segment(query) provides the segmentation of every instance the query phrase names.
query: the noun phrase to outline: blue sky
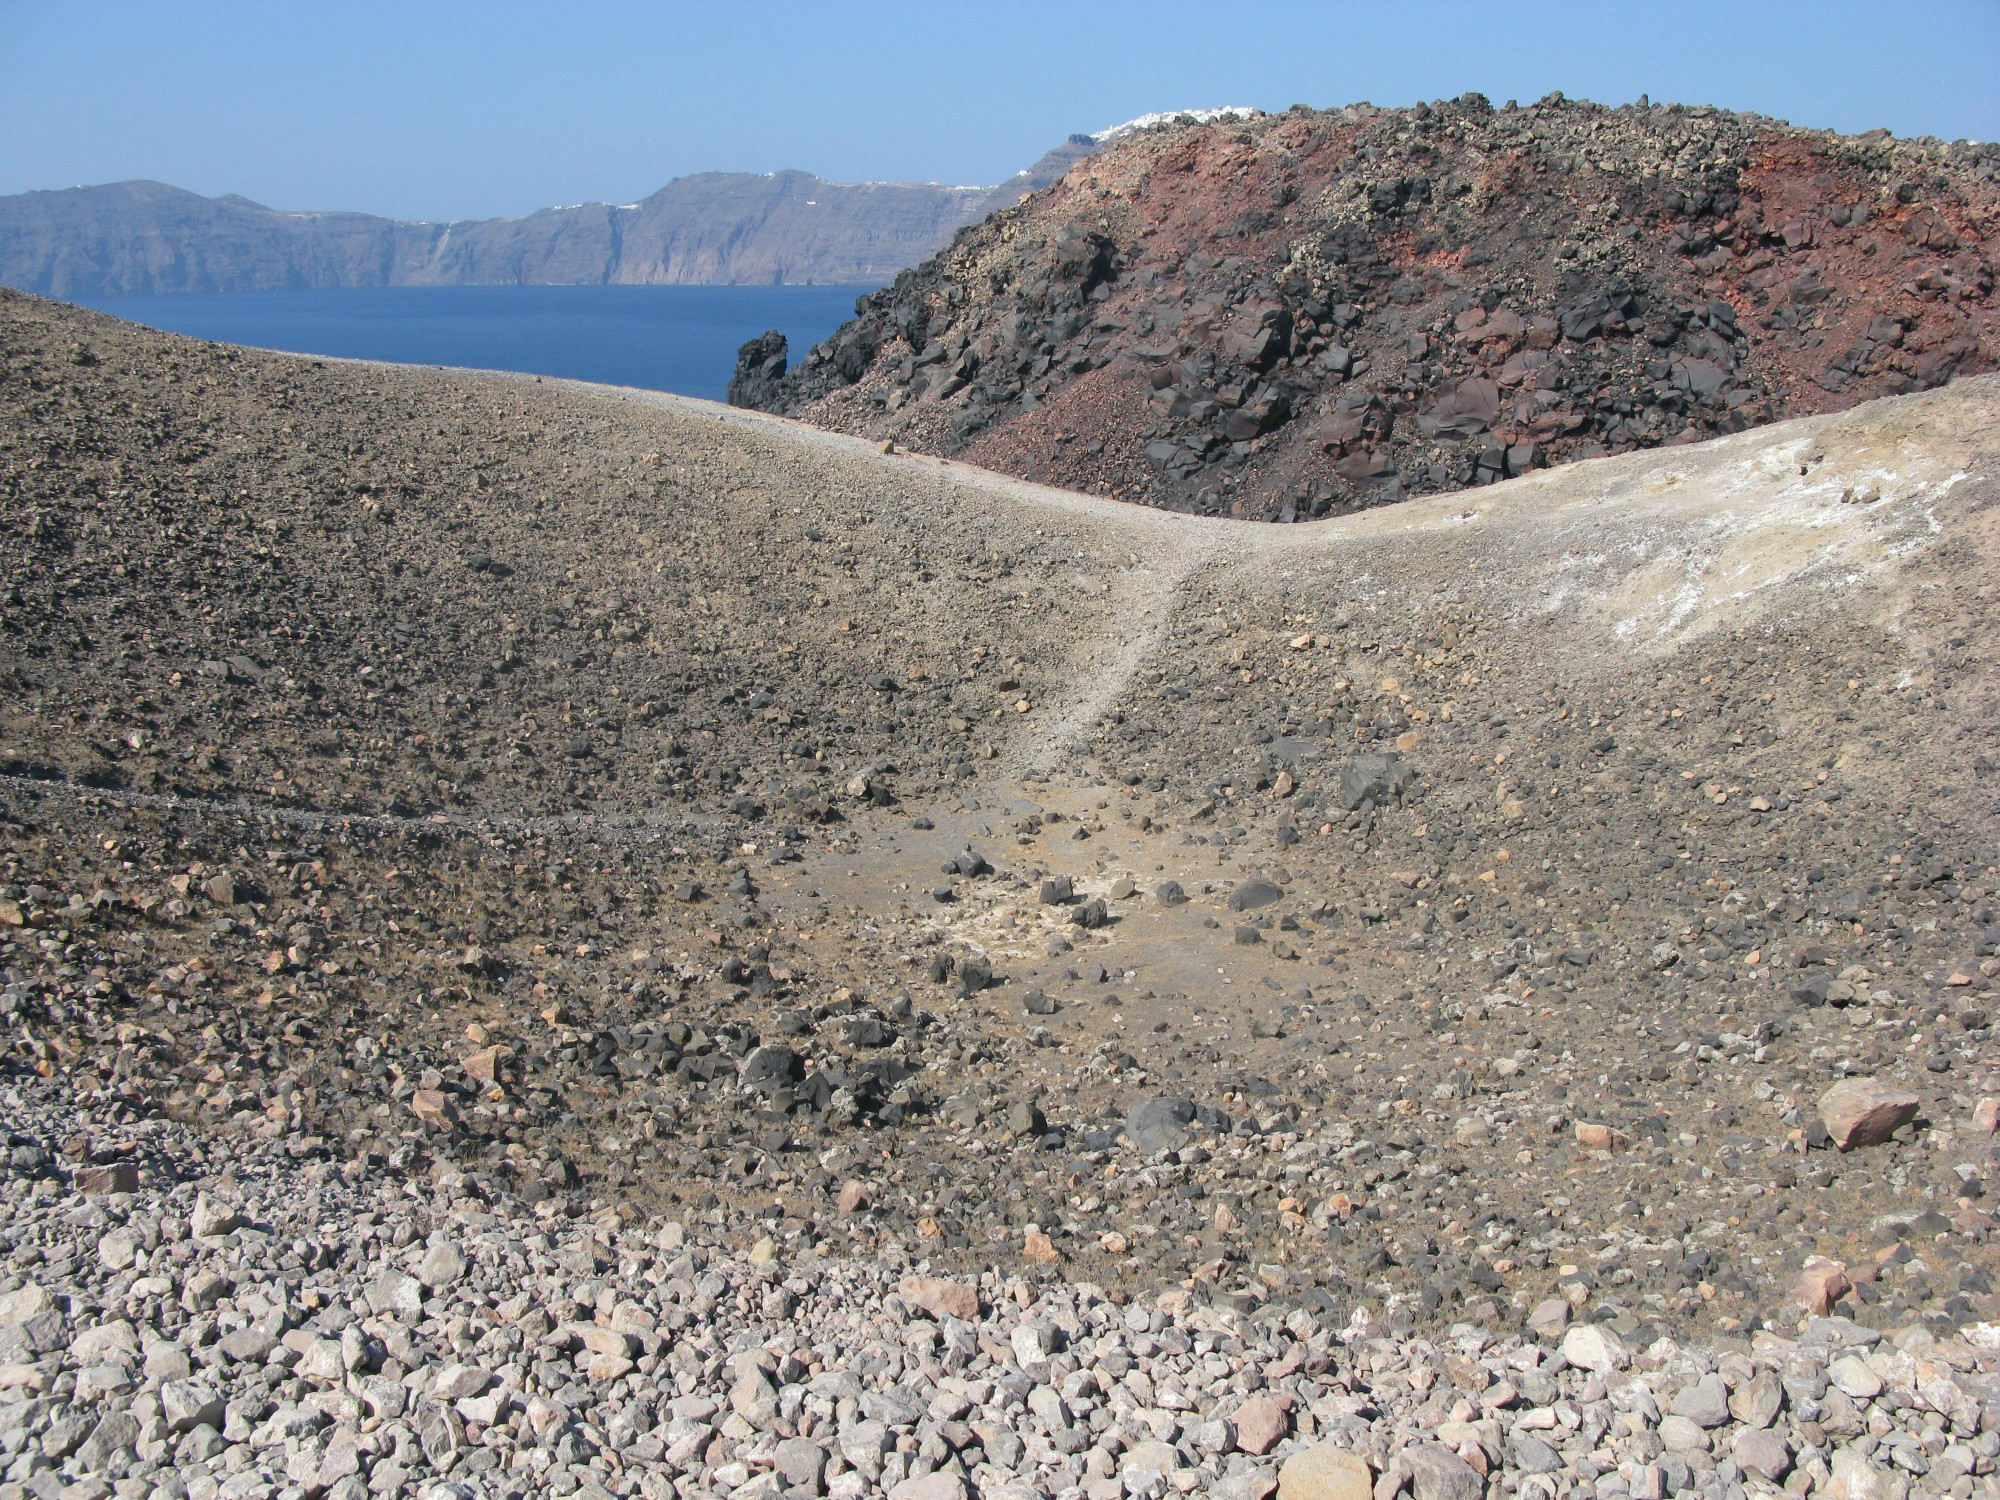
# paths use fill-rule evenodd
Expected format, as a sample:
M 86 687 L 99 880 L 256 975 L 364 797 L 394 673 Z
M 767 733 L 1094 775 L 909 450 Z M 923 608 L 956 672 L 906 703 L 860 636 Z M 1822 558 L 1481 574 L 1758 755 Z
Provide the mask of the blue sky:
M 2000 136 L 2000 0 L 1801 0 L 1400 3 L 1070 0 L 1066 3 L 589 3 L 153 0 L 0 0 L 0 193 L 149 176 L 209 194 L 237 192 L 281 208 L 351 208 L 418 218 L 515 214 L 555 202 L 628 201 L 687 171 L 804 168 L 835 179 L 998 181 L 1074 130 L 1094 130 L 1149 111 L 1210 105 L 1403 104 L 1479 90 L 1499 103 L 1560 90 L 1576 98 L 1714 103 L 1820 127 L 1990 139 Z

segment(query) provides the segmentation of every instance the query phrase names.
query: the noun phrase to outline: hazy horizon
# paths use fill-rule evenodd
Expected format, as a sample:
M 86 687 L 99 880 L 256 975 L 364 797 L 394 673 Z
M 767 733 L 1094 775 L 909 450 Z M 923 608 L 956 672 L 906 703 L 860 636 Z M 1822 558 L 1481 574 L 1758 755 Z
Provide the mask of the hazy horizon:
M 0 194 L 151 178 L 210 197 L 237 194 L 277 209 L 364 212 L 405 219 L 509 218 L 564 203 L 637 201 L 675 176 L 798 169 L 838 182 L 1000 183 L 1066 137 L 1156 111 L 1222 105 L 1403 105 L 1475 92 L 1526 103 L 1553 90 L 1613 106 L 1639 98 L 1751 111 L 1812 128 L 1990 139 L 2000 134 L 2000 7 L 1974 0 L 1929 0 L 1894 12 L 1852 2 L 1797 9 L 1701 1 L 1653 14 L 1550 1 L 1495 14 L 1459 1 L 1392 8 L 1274 3 L 1217 11 L 1179 1 L 1074 9 L 1040 2 L 930 9 L 896 2 L 835 11 L 792 3 L 669 6 L 622 0 L 567 12 L 516 2 L 469 10 L 432 3 L 262 6 L 211 0 L 148 11 L 106 2 L 0 1 Z M 1883 47 L 1885 23 L 1905 45 Z

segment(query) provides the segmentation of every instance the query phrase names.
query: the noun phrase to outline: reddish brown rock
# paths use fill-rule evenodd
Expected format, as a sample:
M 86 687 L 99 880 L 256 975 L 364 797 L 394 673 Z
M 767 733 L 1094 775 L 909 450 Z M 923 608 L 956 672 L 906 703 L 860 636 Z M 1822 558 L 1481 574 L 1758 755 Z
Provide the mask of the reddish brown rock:
M 1368 1463 L 1356 1452 L 1330 1444 L 1322 1444 L 1293 1453 L 1279 1469 L 1277 1500 L 1369 1500 L 1373 1492 L 1373 1475 Z
M 122 1162 L 109 1165 L 84 1168 L 77 1173 L 75 1183 L 78 1192 L 86 1196 L 132 1193 L 138 1190 L 138 1170 L 135 1163 Z
M 1888 1140 L 1896 1130 L 1916 1117 L 1921 1104 L 1916 1094 L 1889 1086 L 1874 1078 L 1848 1078 L 1836 1084 L 1823 1095 L 1818 1106 L 1832 1144 L 1843 1152 L 1880 1144 Z
M 1826 1316 L 1840 1298 L 1852 1290 L 1852 1284 L 1843 1265 L 1827 1262 L 1807 1266 L 1794 1285 L 1794 1295 L 1799 1304 L 1815 1316 Z
M 1234 1419 L 1237 1432 L 1237 1446 L 1243 1452 L 1258 1456 L 1269 1453 L 1291 1431 L 1290 1399 L 1279 1396 L 1263 1395 L 1251 1398 L 1238 1409 Z
M 1629 1136 L 1605 1124 L 1579 1121 L 1574 1125 L 1574 1136 L 1580 1146 L 1587 1150 L 1609 1154 L 1624 1150 L 1629 1144 Z
M 1655 105 L 1614 109 L 1556 97 L 1507 111 L 1470 96 L 1407 110 L 1314 110 L 1133 133 L 857 305 L 857 317 L 758 392 L 755 404 L 916 452 L 956 455 L 1013 476 L 1173 509 L 1283 521 L 1508 479 L 1550 463 L 1694 441 L 1933 385 L 1993 367 L 2000 334 L 1987 241 L 2000 195 L 1980 148 L 1833 135 L 1725 113 Z M 1911 192 L 1885 198 L 1884 182 L 1899 177 Z
M 467 1076 L 477 1081 L 490 1083 L 496 1080 L 502 1062 L 512 1055 L 510 1049 L 497 1045 L 480 1048 L 466 1057 L 461 1064 Z
M 927 1275 L 916 1275 L 904 1279 L 899 1289 L 904 1301 L 912 1307 L 936 1317 L 950 1316 L 966 1321 L 976 1321 L 979 1315 L 980 1307 L 977 1291 L 964 1283 Z

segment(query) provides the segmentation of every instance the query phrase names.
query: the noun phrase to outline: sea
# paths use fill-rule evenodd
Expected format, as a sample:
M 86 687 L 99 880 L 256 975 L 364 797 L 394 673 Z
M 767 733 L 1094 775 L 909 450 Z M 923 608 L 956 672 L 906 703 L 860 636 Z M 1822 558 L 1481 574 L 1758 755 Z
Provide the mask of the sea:
M 667 391 L 722 401 L 740 344 L 774 327 L 787 336 L 793 362 L 852 316 L 855 302 L 870 286 L 473 286 L 174 294 L 78 298 L 85 305 L 152 327 L 214 341 L 303 353 L 407 363 L 505 370 Z

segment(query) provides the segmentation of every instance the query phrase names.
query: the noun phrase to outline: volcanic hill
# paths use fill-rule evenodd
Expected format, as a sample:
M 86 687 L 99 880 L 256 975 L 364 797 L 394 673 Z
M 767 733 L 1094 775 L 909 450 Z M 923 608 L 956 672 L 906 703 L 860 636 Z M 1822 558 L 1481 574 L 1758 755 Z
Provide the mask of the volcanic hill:
M 1992 297 L 2000 146 L 1830 134 L 1716 109 L 1641 105 L 1611 109 L 1560 97 L 1502 110 L 1475 96 L 1399 111 L 1362 106 L 1210 123 L 1170 122 L 1119 140 L 1022 205 L 999 212 L 859 306 L 858 317 L 788 370 L 774 345 L 747 346 L 733 400 L 1031 479 L 1176 510 L 1289 520 L 1478 485 L 1576 459 L 1688 442 L 1934 385 L 1993 366 L 2000 332 Z

